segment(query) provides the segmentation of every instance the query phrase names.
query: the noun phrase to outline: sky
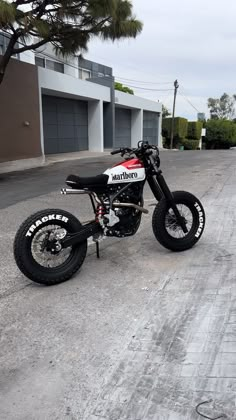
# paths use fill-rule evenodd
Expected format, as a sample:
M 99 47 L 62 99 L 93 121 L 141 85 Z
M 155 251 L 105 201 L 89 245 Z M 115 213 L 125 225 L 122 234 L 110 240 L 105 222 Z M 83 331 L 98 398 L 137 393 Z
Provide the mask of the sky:
M 207 98 L 212 97 L 218 98 L 225 92 L 231 95 L 236 93 L 236 2 L 232 0 L 169 0 L 165 2 L 157 0 L 133 0 L 133 10 L 138 19 L 142 21 L 144 25 L 142 33 L 135 39 L 124 40 L 115 43 L 92 40 L 89 45 L 89 50 L 85 57 L 112 67 L 116 80 L 133 88 L 135 95 L 162 102 L 168 109 L 172 111 L 173 101 L 173 82 L 177 79 L 179 83 L 176 105 L 176 116 L 181 116 L 191 120 L 197 120 L 197 112 L 205 112 L 208 117 Z

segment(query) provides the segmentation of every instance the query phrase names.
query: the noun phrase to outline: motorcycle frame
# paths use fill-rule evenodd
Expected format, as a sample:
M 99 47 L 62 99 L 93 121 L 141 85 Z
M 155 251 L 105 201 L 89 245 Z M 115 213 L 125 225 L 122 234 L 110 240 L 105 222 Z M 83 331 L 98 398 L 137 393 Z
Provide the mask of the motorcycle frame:
M 147 181 L 155 197 L 159 202 L 164 196 L 171 207 L 172 208 L 177 220 L 181 227 L 184 233 L 187 233 L 186 223 L 184 219 L 180 214 L 175 202 L 173 195 L 170 190 L 159 167 L 160 162 L 158 157 L 158 164 L 150 152 L 146 150 L 146 154 L 142 158 L 145 168 L 146 176 L 144 183 Z M 97 233 L 103 233 L 103 227 L 95 220 L 82 225 L 82 229 L 76 233 L 69 236 L 62 240 L 61 244 L 64 248 L 78 244 L 82 242 Z M 96 204 L 104 205 L 103 201 L 99 198 L 95 192 L 84 189 L 83 190 L 62 188 L 61 193 L 66 195 L 68 194 L 89 195 L 94 213 L 96 216 Z M 111 197 L 110 203 L 110 208 L 114 207 L 118 207 L 117 204 L 113 204 L 116 198 L 134 183 L 128 183 L 117 193 Z M 148 213 L 148 211 L 142 207 L 136 206 L 141 212 Z M 131 208 L 131 204 L 127 203 L 121 203 L 120 207 L 129 205 Z M 86 234 L 82 235 L 82 230 Z

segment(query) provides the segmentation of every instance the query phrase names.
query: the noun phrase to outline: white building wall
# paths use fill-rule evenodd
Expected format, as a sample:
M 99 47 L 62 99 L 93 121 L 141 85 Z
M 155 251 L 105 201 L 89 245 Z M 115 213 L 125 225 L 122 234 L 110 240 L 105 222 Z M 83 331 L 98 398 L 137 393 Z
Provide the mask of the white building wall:
M 26 51 L 20 54 L 20 61 L 21 61 L 31 64 L 35 64 L 35 55 L 33 51 Z
M 64 69 L 65 74 L 69 75 L 78 79 L 79 77 L 78 60 L 78 58 L 76 57 L 71 57 L 65 60 Z
M 156 102 L 145 99 L 140 97 L 115 90 L 115 101 L 116 105 L 123 106 L 131 108 L 135 108 L 142 109 L 148 111 L 157 112 L 161 113 L 162 111 L 162 105 L 160 102 Z
M 98 84 L 72 77 L 72 74 L 63 74 L 51 70 L 38 67 L 38 71 L 39 91 L 43 94 L 74 99 L 82 99 L 88 101 L 88 121 L 89 151 L 103 152 L 104 148 L 103 111 L 103 102 L 111 102 L 110 88 Z M 131 143 L 132 147 L 136 147 L 138 141 L 142 140 L 143 136 L 143 110 L 161 113 L 162 107 L 161 103 L 148 100 L 121 92 L 115 90 L 116 103 L 119 106 L 131 109 Z M 161 146 L 161 137 L 159 132 L 158 142 Z M 42 136 L 42 150 L 43 148 L 43 134 Z M 42 114 L 41 119 L 42 122 Z
M 137 147 L 138 140 L 139 141 L 143 139 L 143 110 L 141 109 L 142 110 L 133 109 L 131 115 L 131 147 Z
M 89 101 L 88 104 L 88 130 L 89 146 L 89 150 L 95 152 L 102 152 L 104 151 L 103 128 L 103 103 L 100 99 L 100 101 Z
M 66 97 L 70 97 L 76 99 L 83 99 L 102 100 L 110 103 L 110 88 L 90 82 L 79 79 L 74 78 L 68 75 L 60 73 L 50 70 L 38 67 L 38 75 L 39 85 L 42 90 L 42 92 L 56 96 Z

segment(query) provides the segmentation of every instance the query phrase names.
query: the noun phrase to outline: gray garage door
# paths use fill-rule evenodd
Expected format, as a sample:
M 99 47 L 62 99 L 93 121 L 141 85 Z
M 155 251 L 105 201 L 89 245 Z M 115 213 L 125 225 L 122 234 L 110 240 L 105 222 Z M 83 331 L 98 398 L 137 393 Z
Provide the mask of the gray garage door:
M 42 96 L 44 139 L 45 154 L 51 154 L 71 152 L 86 150 L 88 149 L 88 106 L 87 102 L 48 96 Z
M 144 111 L 143 116 L 143 139 L 149 141 L 150 144 L 158 144 L 158 133 L 159 117 L 157 113 L 153 112 Z
M 115 113 L 115 147 L 130 146 L 131 146 L 131 110 L 116 108 Z

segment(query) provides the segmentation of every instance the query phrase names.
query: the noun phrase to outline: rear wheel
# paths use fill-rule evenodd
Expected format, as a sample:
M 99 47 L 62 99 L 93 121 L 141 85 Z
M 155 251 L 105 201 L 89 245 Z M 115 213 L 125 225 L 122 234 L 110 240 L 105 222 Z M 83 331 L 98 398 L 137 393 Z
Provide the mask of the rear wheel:
M 20 227 L 16 235 L 14 243 L 14 254 L 17 265 L 23 274 L 35 282 L 47 285 L 54 285 L 66 281 L 81 267 L 86 256 L 87 248 L 87 241 L 73 247 L 62 248 L 59 241 L 64 238 L 69 233 L 75 233 L 79 231 L 81 227 L 81 223 L 72 215 L 65 211 L 57 209 L 48 209 L 36 213 L 28 218 Z
M 181 216 L 184 217 L 188 232 L 184 233 L 178 222 L 169 202 L 164 198 L 162 198 L 155 208 L 153 215 L 152 224 L 154 234 L 157 240 L 165 247 L 173 251 L 183 251 L 188 249 L 195 245 L 202 235 L 205 225 L 205 215 L 203 207 L 200 201 L 193 195 L 187 192 L 181 191 L 173 192 L 174 200 Z

